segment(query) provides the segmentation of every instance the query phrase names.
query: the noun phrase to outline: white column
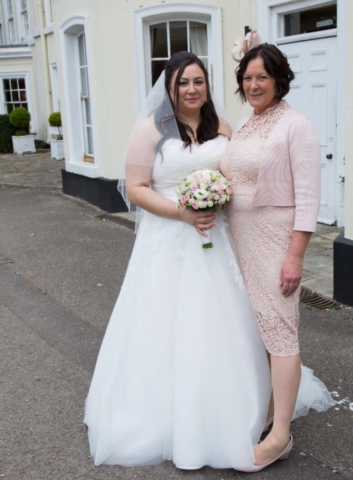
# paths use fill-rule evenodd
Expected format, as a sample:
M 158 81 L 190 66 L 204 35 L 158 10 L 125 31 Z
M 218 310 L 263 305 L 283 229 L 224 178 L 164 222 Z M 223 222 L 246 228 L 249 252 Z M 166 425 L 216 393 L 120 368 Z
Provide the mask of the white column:
M 353 2 L 346 0 L 346 14 L 346 71 L 346 127 L 345 152 L 345 238 L 353 241 L 353 137 L 352 133 L 353 129 L 353 83 L 348 79 L 351 79 L 353 75 L 353 64 L 352 60 L 353 56 L 353 29 L 351 28 L 353 21 Z

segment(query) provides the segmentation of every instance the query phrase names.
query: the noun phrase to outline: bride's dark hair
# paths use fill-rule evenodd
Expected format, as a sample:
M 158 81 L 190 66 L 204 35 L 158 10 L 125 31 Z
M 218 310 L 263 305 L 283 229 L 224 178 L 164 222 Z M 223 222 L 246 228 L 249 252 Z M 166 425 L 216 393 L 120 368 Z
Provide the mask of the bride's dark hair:
M 211 97 L 208 73 L 202 61 L 196 55 L 186 51 L 182 51 L 175 54 L 170 58 L 165 67 L 165 84 L 166 94 L 173 108 L 174 114 L 173 118 L 162 118 L 156 111 L 155 116 L 155 123 L 158 130 L 162 133 L 163 137 L 160 141 L 157 150 L 159 150 L 166 139 L 175 136 L 168 126 L 176 122 L 181 140 L 184 142 L 184 147 L 191 146 L 193 134 L 191 127 L 184 123 L 178 118 L 179 90 L 179 83 L 184 71 L 187 66 L 194 64 L 198 65 L 204 73 L 206 83 L 207 93 L 206 101 L 200 110 L 201 120 L 196 133 L 198 143 L 201 144 L 218 136 L 219 126 L 219 119 Z M 171 82 L 173 75 L 177 71 L 173 95 L 174 103 L 170 95 Z M 174 120 L 170 122 L 167 120 Z

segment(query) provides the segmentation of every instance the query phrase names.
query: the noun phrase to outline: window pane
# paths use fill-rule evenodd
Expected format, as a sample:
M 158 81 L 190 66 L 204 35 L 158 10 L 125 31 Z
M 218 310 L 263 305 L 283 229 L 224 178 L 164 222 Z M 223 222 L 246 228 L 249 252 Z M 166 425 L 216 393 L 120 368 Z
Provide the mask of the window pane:
M 85 108 L 86 120 L 86 124 L 90 125 L 92 124 L 91 117 L 90 99 L 89 98 L 85 100 Z
M 8 0 L 7 2 L 8 14 L 9 17 L 12 17 L 13 13 L 12 8 L 12 0 Z
M 82 34 L 78 37 L 79 56 L 79 62 L 80 66 L 84 66 L 86 65 L 86 61 L 85 42 L 85 36 L 86 35 Z
M 14 107 L 14 105 L 10 103 L 8 103 L 7 106 L 7 113 L 9 114 L 13 111 Z
M 3 82 L 4 86 L 4 90 L 9 90 L 10 88 L 10 81 L 8 79 L 4 79 Z
M 11 79 L 10 81 L 11 89 L 13 90 L 18 88 L 18 84 L 17 79 Z
M 20 97 L 21 101 L 25 101 L 27 100 L 26 91 L 20 91 Z
M 160 24 L 154 25 L 150 27 L 151 47 L 151 58 L 162 58 L 168 57 L 167 34 L 167 23 L 162 23 Z
M 88 147 L 88 151 L 87 153 L 92 155 L 94 154 L 93 147 L 93 140 L 92 129 L 91 127 L 87 127 L 87 137 Z
M 152 86 L 155 84 L 163 70 L 164 70 L 166 63 L 166 61 L 152 61 Z
M 208 56 L 207 47 L 207 29 L 206 25 L 196 22 L 190 22 L 190 51 L 198 56 Z
M 28 110 L 28 104 L 26 103 L 22 103 L 21 106 L 27 110 Z
M 88 88 L 87 69 L 85 66 L 84 68 L 80 68 L 81 86 L 81 94 L 84 96 L 88 96 L 89 94 Z
M 285 32 L 285 36 L 288 36 L 332 29 L 337 27 L 337 4 L 333 5 L 330 5 L 323 7 L 303 11 L 290 14 L 284 16 Z
M 12 94 L 12 98 L 13 102 L 18 102 L 19 100 L 19 92 L 17 91 L 13 91 Z
M 11 102 L 11 92 L 9 91 L 5 91 L 5 102 Z
M 208 69 L 208 59 L 201 59 L 205 66 L 205 67 L 209 74 L 209 80 L 211 84 L 211 82 L 210 73 Z
M 171 51 L 171 55 L 180 51 L 187 51 L 187 25 L 185 21 L 183 22 L 170 22 L 170 37 Z

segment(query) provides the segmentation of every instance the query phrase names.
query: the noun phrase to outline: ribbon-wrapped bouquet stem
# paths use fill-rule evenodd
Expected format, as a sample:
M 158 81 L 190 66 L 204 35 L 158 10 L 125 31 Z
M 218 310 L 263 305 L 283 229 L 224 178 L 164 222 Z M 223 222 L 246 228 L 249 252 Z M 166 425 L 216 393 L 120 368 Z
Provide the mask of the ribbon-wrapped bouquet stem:
M 225 203 L 231 200 L 232 196 L 232 188 L 230 182 L 218 171 L 209 170 L 205 169 L 194 172 L 187 176 L 178 188 L 177 193 L 178 198 L 177 207 L 193 208 L 195 210 L 207 211 L 211 210 L 217 212 L 219 205 L 224 210 Z M 206 229 L 207 238 L 204 238 L 202 248 L 212 248 L 213 244 L 211 238 L 211 229 Z

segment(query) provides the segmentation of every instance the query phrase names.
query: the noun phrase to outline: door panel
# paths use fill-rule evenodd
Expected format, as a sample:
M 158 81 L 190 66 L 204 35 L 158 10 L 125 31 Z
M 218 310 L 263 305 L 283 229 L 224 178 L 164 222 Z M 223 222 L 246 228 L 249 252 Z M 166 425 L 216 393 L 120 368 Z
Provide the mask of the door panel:
M 336 37 L 325 38 L 280 45 L 278 46 L 287 56 L 292 69 L 296 77 L 292 83 L 290 91 L 286 99 L 292 106 L 306 115 L 311 119 L 319 135 L 321 146 L 321 203 L 319 215 L 319 221 L 323 223 L 332 224 L 336 222 L 336 212 L 335 203 L 337 182 L 336 181 L 336 107 L 335 103 L 336 93 Z

